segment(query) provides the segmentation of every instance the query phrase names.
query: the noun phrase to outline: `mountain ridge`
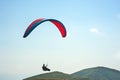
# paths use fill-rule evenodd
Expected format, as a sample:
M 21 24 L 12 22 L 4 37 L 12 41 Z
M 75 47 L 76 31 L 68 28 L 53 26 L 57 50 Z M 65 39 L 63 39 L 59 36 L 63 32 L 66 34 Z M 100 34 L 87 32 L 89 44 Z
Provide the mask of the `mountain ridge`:
M 86 77 L 92 80 L 120 80 L 120 71 L 113 69 L 105 67 L 99 66 L 97 67 L 89 68 L 78 71 L 70 75 L 74 75 L 82 77 Z
M 64 72 L 55 71 L 53 72 L 41 74 L 34 76 L 24 79 L 22 80 L 88 80 L 90 79 L 84 78 L 76 77 L 69 74 L 63 73 Z
M 94 67 L 85 69 L 75 72 L 71 74 L 69 74 L 57 71 L 45 73 L 37 75 L 23 79 L 24 80 L 120 80 L 120 71 L 118 70 L 117 70 L 110 68 L 99 66 L 98 67 Z

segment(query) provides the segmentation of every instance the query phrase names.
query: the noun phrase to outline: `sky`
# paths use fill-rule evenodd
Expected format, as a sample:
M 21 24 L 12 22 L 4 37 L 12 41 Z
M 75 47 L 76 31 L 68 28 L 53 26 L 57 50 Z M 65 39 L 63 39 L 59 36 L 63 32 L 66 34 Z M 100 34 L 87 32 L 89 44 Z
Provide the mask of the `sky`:
M 47 64 L 51 71 L 58 71 L 70 74 L 83 69 L 93 67 L 102 66 L 112 68 L 120 71 L 120 4 L 120 0 L 57 0 L 59 1 L 53 0 L 0 0 L 0 37 L 1 35 L 0 42 L 0 80 L 21 80 L 27 77 L 44 73 L 47 73 L 41 70 L 42 64 Z M 52 23 L 48 22 L 43 23 L 36 28 L 27 38 L 23 38 L 23 34 L 30 23 L 34 20 L 39 18 L 56 19 L 60 21 L 64 24 L 67 31 L 67 36 L 64 38 L 61 37 L 60 33 L 56 27 Z

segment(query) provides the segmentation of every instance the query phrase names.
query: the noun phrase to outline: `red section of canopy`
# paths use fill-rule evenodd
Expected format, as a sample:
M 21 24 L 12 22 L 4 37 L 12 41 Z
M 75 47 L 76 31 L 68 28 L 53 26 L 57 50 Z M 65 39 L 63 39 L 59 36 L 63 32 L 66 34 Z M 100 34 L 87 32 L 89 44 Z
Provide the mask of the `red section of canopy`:
M 61 33 L 62 37 L 65 37 L 66 36 L 66 32 L 64 26 L 58 22 L 56 21 L 51 20 L 52 23 L 58 28 Z

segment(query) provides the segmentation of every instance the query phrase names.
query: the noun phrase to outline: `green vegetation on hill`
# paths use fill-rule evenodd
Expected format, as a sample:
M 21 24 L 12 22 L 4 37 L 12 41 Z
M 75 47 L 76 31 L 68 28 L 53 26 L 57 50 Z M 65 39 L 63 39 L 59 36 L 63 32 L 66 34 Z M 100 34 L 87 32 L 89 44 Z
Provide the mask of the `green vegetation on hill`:
M 96 67 L 94 68 L 90 68 L 79 71 L 72 74 L 73 75 L 75 76 L 86 77 L 92 80 L 120 80 L 120 71 L 119 71 L 112 69 L 104 67 Z
M 25 80 L 120 80 L 120 71 L 117 70 L 104 67 L 93 67 L 95 68 L 90 68 L 79 71 L 72 74 L 67 74 L 60 72 L 57 71 L 53 72 L 46 73 L 34 76 L 24 79 Z
M 88 80 L 90 79 L 77 77 L 67 74 L 61 72 L 55 71 L 56 72 L 52 72 L 38 75 L 24 79 L 25 80 Z

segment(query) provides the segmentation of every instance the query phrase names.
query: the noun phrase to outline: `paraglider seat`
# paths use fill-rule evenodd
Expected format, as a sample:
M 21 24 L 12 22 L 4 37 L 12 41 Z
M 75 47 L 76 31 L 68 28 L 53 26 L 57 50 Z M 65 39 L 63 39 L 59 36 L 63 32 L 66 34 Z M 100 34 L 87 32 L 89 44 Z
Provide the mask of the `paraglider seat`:
M 50 69 L 46 67 L 48 66 L 44 64 L 43 65 L 42 67 L 43 71 L 50 71 Z

